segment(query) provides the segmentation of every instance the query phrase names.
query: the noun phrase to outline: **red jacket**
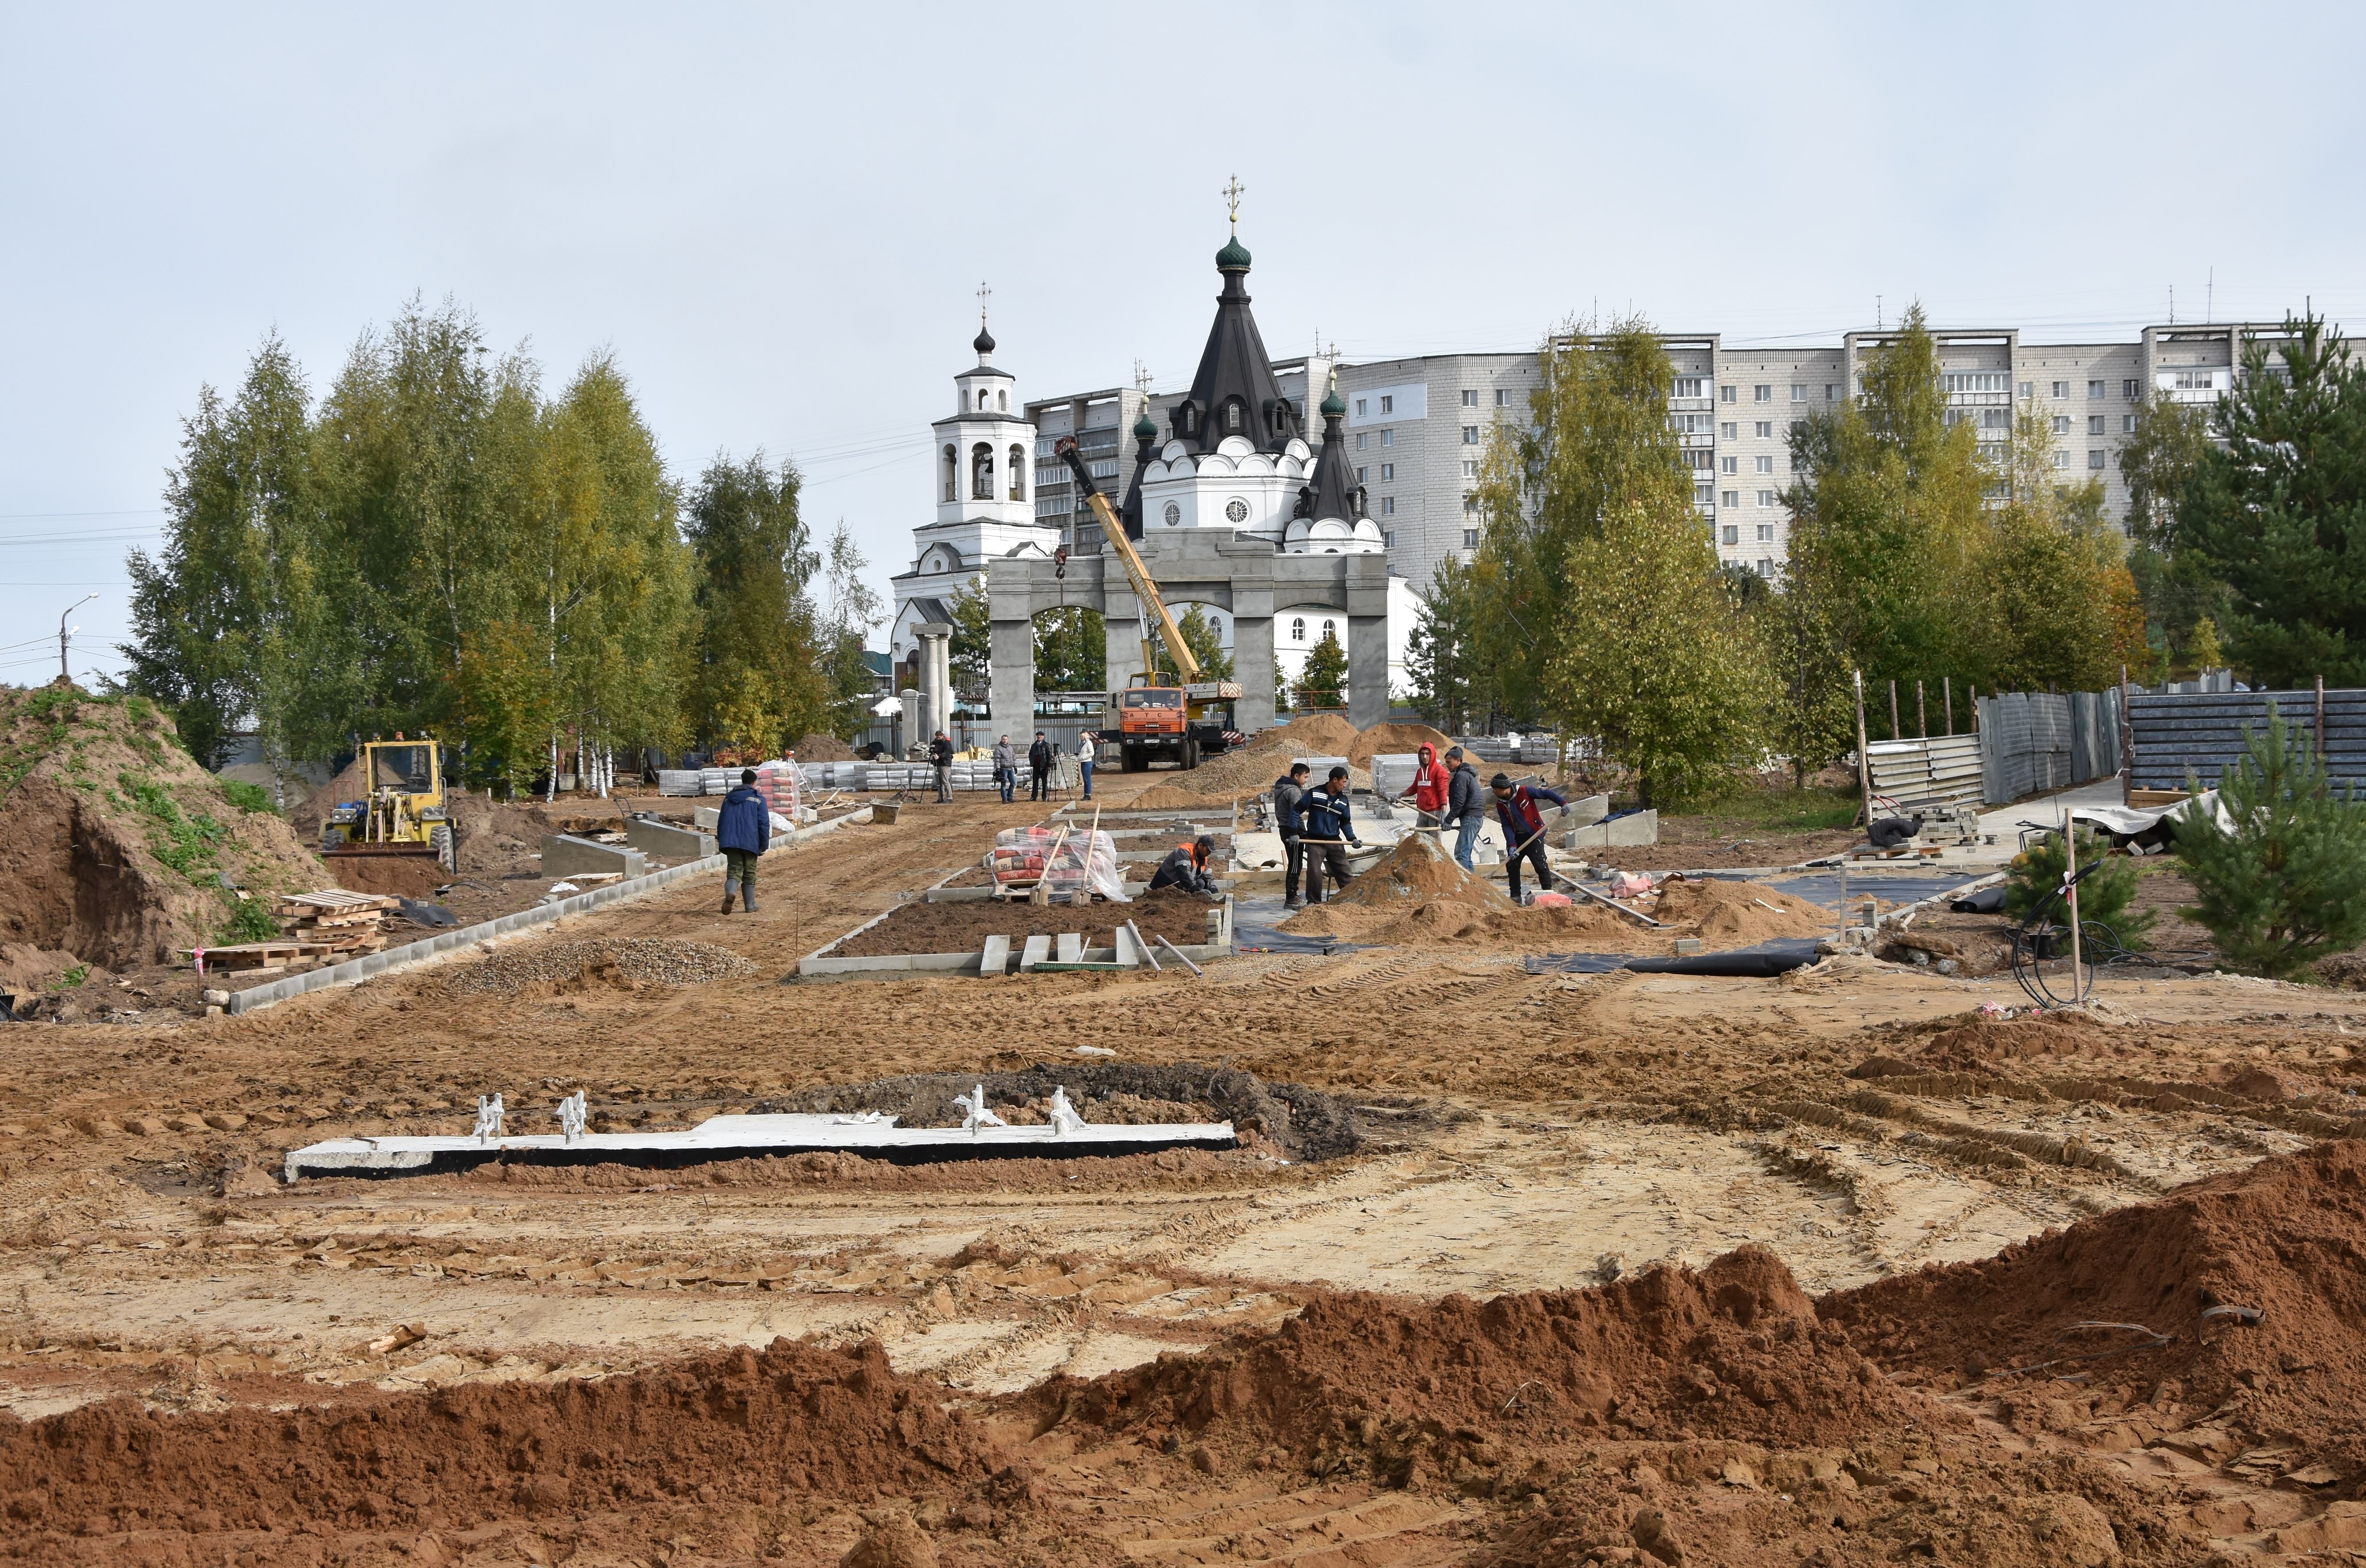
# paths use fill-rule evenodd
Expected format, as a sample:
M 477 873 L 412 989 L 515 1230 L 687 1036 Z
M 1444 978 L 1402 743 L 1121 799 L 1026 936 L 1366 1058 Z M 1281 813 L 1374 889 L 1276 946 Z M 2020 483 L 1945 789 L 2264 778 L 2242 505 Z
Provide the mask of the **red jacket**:
M 1434 747 L 1425 744 L 1418 749 L 1416 771 L 1414 781 L 1414 799 L 1418 811 L 1434 812 L 1442 810 L 1447 801 L 1450 780 L 1450 774 L 1437 758 Z

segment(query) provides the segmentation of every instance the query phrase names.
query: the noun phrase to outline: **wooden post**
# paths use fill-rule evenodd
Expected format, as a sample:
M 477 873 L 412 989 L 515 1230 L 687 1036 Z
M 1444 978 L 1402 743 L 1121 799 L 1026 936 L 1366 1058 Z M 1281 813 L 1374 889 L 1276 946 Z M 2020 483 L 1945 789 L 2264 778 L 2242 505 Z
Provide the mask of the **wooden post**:
M 1924 739 L 1928 738 L 1924 680 L 1918 678 L 1916 684 L 1918 717 L 1918 737 Z
M 2133 789 L 2133 729 L 2129 705 L 2130 690 L 2129 666 L 2123 663 L 2120 682 L 2120 745 L 2124 806 L 2129 803 Z
M 1943 697 L 1944 711 L 1945 733 L 1951 738 L 1955 734 L 1953 717 L 1952 696 L 1952 677 L 1943 678 Z
M 1893 678 L 1888 681 L 1889 711 L 1892 723 L 1892 741 L 1902 739 L 1902 731 L 1899 720 L 1899 711 L 1897 680 Z
M 1867 734 L 1865 714 L 1864 691 L 1861 669 L 1853 672 L 1855 699 L 1855 717 L 1860 778 L 1862 815 L 1869 831 L 1871 821 L 1871 794 Z
M 2066 846 L 2066 878 L 2067 881 L 2067 900 L 2068 908 L 2072 972 L 2073 1005 L 2083 1000 L 2082 971 L 2078 890 L 2076 880 L 2077 866 L 2074 821 L 2067 804 L 2063 807 Z

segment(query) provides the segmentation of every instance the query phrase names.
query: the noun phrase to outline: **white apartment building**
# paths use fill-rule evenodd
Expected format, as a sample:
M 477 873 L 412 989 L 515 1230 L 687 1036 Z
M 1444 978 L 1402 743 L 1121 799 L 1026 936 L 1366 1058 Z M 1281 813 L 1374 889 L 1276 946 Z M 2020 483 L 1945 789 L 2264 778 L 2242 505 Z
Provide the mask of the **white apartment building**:
M 2016 328 L 1933 330 L 1951 420 L 1974 421 L 1990 455 L 2002 458 L 2019 405 L 2034 402 L 2055 435 L 2054 465 L 2067 482 L 2103 479 L 2108 517 L 2124 520 L 2129 501 L 2118 458 L 2147 387 L 2184 401 L 2214 401 L 2231 388 L 2247 332 L 2275 345 L 2282 324 L 2152 325 L 2129 343 L 2032 343 Z M 1538 370 L 1536 353 L 1449 354 L 1335 365 L 1357 468 L 1395 573 L 1421 588 L 1443 557 L 1475 555 L 1482 525 L 1470 499 L 1488 429 L 1498 420 L 1525 421 Z M 1793 425 L 1860 392 L 1866 358 L 1896 339 L 1894 330 L 1846 333 L 1837 344 L 1796 347 L 1726 346 L 1718 333 L 1663 333 L 1674 376 L 1668 414 L 1694 476 L 1696 499 L 1723 561 L 1774 577 L 1787 558 L 1790 517 L 1780 498 L 1794 481 L 1788 443 Z M 1049 441 L 1074 430 L 1113 498 L 1132 482 L 1133 451 L 1123 434 L 1144 409 L 1166 430 L 1184 395 L 1113 389 L 1027 404 L 1043 442 L 1037 467 L 1050 481 Z M 1318 397 L 1335 364 L 1324 357 L 1275 362 L 1275 377 L 1301 408 Z M 1038 487 L 1037 521 L 1051 525 L 1072 512 L 1065 487 L 1052 481 Z M 1076 510 L 1076 549 L 1098 549 L 1098 531 Z

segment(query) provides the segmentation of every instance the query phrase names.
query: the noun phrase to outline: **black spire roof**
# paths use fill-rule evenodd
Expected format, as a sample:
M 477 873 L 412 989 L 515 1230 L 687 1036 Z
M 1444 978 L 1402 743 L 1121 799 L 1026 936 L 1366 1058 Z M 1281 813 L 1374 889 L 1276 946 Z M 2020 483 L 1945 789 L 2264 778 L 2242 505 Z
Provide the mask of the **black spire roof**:
M 1241 435 L 1259 450 L 1278 453 L 1302 431 L 1302 412 L 1283 398 L 1251 311 L 1245 283 L 1250 263 L 1249 253 L 1234 237 L 1215 258 L 1224 281 L 1219 308 L 1187 399 L 1175 409 L 1174 434 L 1195 451 L 1211 452 L 1228 435 Z
M 1366 517 L 1366 493 L 1355 478 L 1355 470 L 1343 429 L 1345 407 L 1335 392 L 1324 401 L 1324 429 L 1322 445 L 1316 459 L 1311 483 L 1302 488 L 1295 516 L 1308 519 L 1339 519 L 1352 521 Z
M 1158 441 L 1157 426 L 1146 404 L 1133 429 L 1137 443 L 1135 466 L 1118 515 L 1128 539 L 1140 540 L 1144 533 L 1144 477 L 1148 463 L 1155 458 Z

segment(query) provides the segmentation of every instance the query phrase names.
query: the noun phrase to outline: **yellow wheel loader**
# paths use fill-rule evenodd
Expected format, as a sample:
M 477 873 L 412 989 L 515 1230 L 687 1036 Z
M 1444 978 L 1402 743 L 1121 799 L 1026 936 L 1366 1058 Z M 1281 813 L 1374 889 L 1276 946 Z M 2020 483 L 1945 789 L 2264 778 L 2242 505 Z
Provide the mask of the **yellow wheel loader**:
M 366 794 L 363 801 L 335 802 L 324 823 L 321 854 L 330 860 L 366 857 L 430 857 L 447 873 L 456 873 L 456 845 L 441 773 L 439 746 L 430 737 L 406 738 L 399 732 L 395 740 L 365 742 L 361 754 Z

